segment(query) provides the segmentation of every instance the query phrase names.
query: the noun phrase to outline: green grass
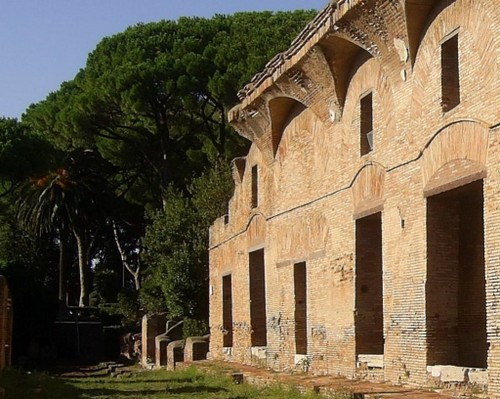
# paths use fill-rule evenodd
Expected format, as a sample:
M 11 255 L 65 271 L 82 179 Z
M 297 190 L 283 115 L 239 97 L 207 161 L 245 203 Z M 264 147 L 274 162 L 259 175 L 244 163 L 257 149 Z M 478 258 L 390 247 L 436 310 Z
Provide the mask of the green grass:
M 276 386 L 261 389 L 246 384 L 236 385 L 229 378 L 219 374 L 204 374 L 193 367 L 182 371 L 168 372 L 164 370 L 154 371 L 145 371 L 134 368 L 131 374 L 113 378 L 99 373 L 90 373 L 85 377 L 81 376 L 57 377 L 42 373 L 27 374 L 22 372 L 11 370 L 4 371 L 0 375 L 0 386 L 4 387 L 6 392 L 5 399 L 126 399 L 189 399 L 193 398 L 222 399 L 320 399 L 319 395 L 313 393 L 302 395 L 297 391 L 288 387 Z

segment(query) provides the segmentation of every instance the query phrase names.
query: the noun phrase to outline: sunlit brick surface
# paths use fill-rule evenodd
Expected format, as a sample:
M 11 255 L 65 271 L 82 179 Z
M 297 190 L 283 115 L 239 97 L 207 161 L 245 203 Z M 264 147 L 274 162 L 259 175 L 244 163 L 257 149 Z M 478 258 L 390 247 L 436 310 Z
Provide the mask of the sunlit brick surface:
M 247 157 L 234 163 L 235 191 L 226 217 L 215 221 L 210 232 L 210 357 L 282 370 L 358 377 L 357 355 L 383 355 L 383 369 L 368 376 L 398 382 L 428 383 L 427 367 L 444 361 L 460 366 L 488 368 L 488 392 L 500 395 L 500 9 L 494 0 L 435 1 L 431 0 L 342 0 L 329 4 L 284 55 L 275 59 L 241 94 L 241 104 L 228 113 L 232 125 L 253 143 Z M 264 251 L 266 345 L 252 348 L 251 253 Z M 452 108 L 443 106 L 443 44 L 456 34 L 458 64 L 459 94 Z M 360 99 L 372 92 L 373 149 L 360 156 L 361 124 Z M 224 350 L 223 277 L 231 274 L 233 348 Z M 294 265 L 303 262 L 306 268 L 306 323 L 296 319 Z M 382 272 L 373 267 L 363 274 L 356 256 L 377 257 L 381 252 Z M 252 206 L 252 167 L 258 166 L 258 205 Z M 297 341 L 296 325 L 307 325 L 307 345 Z M 381 232 L 381 247 L 369 242 L 371 227 Z M 469 185 L 473 186 L 471 197 L 452 194 Z M 369 324 L 384 329 L 380 335 L 375 331 L 369 343 Z M 362 295 L 372 295 L 372 306 L 363 305 Z M 373 225 L 361 222 L 376 215 L 381 219 Z M 374 273 L 373 285 L 360 283 Z M 372 311 L 378 307 L 384 314 Z M 456 51 L 453 45 L 446 52 Z

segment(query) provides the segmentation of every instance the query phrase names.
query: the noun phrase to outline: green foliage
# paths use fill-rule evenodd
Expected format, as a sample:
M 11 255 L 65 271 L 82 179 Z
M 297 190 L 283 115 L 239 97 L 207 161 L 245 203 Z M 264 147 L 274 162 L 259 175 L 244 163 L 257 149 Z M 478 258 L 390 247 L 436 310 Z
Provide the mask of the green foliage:
M 44 233 L 63 226 L 68 229 L 78 231 L 84 230 L 94 223 L 106 213 L 104 207 L 108 204 L 110 192 L 105 176 L 107 166 L 97 153 L 89 150 L 76 150 L 66 155 L 56 169 L 39 178 L 31 179 L 25 183 L 18 200 L 18 217 L 21 224 L 31 231 L 38 233 Z
M 124 290 L 118 294 L 118 313 L 124 315 L 122 322 L 127 326 L 131 326 L 138 325 L 141 319 L 141 315 L 138 304 L 138 292 L 134 290 Z
M 110 206 L 111 194 L 105 177 L 107 165 L 97 153 L 87 150 L 83 151 L 77 150 L 68 154 L 58 169 L 36 179 L 31 179 L 22 187 L 17 203 L 17 218 L 21 226 L 34 233 L 39 234 L 58 231 L 61 244 L 67 240 L 69 231 L 73 234 L 77 242 L 80 280 L 80 294 L 79 305 L 83 306 L 88 304 L 88 275 L 90 271 L 89 255 L 90 232 L 103 222 L 107 213 L 106 208 Z
M 151 226 L 147 228 L 145 240 L 145 260 L 149 265 L 144 285 L 161 289 L 164 304 L 163 311 L 168 311 L 171 318 L 207 318 L 208 288 L 208 229 L 213 220 L 227 212 L 227 204 L 233 190 L 233 185 L 228 163 L 218 162 L 214 167 L 193 180 L 189 187 L 189 196 L 171 187 L 165 209 L 154 213 Z M 152 311 L 145 302 L 145 309 Z M 157 305 L 154 310 L 158 311 Z
M 136 25 L 115 36 L 104 38 L 89 56 L 86 65 L 74 78 L 44 100 L 28 109 L 21 124 L 13 120 L 0 119 L 0 194 L 12 201 L 23 182 L 18 211 L 19 220 L 25 228 L 42 235 L 34 240 L 49 239 L 52 250 L 58 244 L 67 244 L 70 254 L 60 257 L 74 263 L 77 249 L 82 288 L 90 279 L 87 273 L 94 272 L 95 298 L 97 302 L 117 301 L 117 309 L 124 314 L 128 323 L 138 321 L 142 312 L 168 311 L 170 317 L 204 321 L 208 313 L 208 229 L 213 220 L 227 212 L 227 203 L 234 189 L 228 161 L 246 151 L 247 143 L 232 130 L 226 119 L 227 110 L 237 103 L 237 91 L 278 52 L 285 50 L 296 35 L 314 15 L 313 10 L 286 13 L 239 13 L 232 16 L 218 15 L 210 19 L 191 18 Z M 12 265 L 7 248 L 14 238 L 0 226 L 0 264 Z M 130 280 L 125 282 L 124 292 L 116 296 L 123 269 L 135 276 L 135 287 L 139 287 L 141 274 L 144 278 L 140 292 L 129 290 Z M 90 270 L 91 261 L 100 267 Z M 145 234 L 143 255 L 141 242 Z M 193 331 L 204 327 L 193 325 Z M 86 294 L 81 291 L 81 304 Z
M 152 284 L 154 278 L 162 293 L 165 300 L 165 305 L 171 318 L 181 318 L 198 316 L 198 296 L 203 284 L 199 277 L 202 272 L 198 254 L 192 247 L 198 247 L 196 242 L 197 238 L 194 230 L 195 224 L 195 215 L 185 195 L 171 187 L 164 211 L 157 211 L 153 216 L 151 226 L 147 229 L 145 239 L 145 259 L 150 267 L 146 276 L 145 283 Z
M 12 399 L 38 398 L 43 399 L 61 398 L 70 399 L 76 399 L 81 397 L 79 388 L 72 385 L 61 379 L 54 378 L 48 374 L 39 372 L 29 373 L 13 369 L 5 369 L 0 374 L 0 385 L 5 389 L 7 398 Z
M 46 141 L 38 137 L 34 136 L 26 125 L 18 122 L 14 119 L 0 118 L 0 196 L 10 193 L 21 184 L 23 180 L 30 176 L 36 175 L 48 169 L 52 162 L 55 152 L 50 144 Z
M 40 348 L 40 352 L 32 354 L 39 357 L 50 341 L 49 329 L 57 311 L 57 262 L 58 258 L 56 237 L 52 234 L 32 235 L 20 228 L 13 204 L 16 200 L 21 186 L 28 177 L 44 173 L 52 164 L 57 152 L 43 139 L 33 135 L 28 126 L 13 119 L 0 118 L 0 274 L 6 277 L 13 298 L 14 308 L 14 355 L 25 357 L 32 348 Z M 33 330 L 38 333 L 33 335 Z
M 184 338 L 198 336 L 203 336 L 209 333 L 209 323 L 205 320 L 185 319 L 183 323 L 183 334 Z
M 287 13 L 240 13 L 233 16 L 216 16 L 211 19 L 197 18 L 182 18 L 178 20 L 136 25 L 117 35 L 103 39 L 89 56 L 86 66 L 71 82 L 64 83 L 59 90 L 28 110 L 24 118 L 39 132 L 62 148 L 97 147 L 102 155 L 120 169 L 122 182 L 128 197 L 142 204 L 157 208 L 163 207 L 170 185 L 183 189 L 193 174 L 197 175 L 209 164 L 220 158 L 230 159 L 241 153 L 246 145 L 240 137 L 234 133 L 227 123 L 225 112 L 237 102 L 236 92 L 278 52 L 286 49 L 293 38 L 314 15 L 312 11 L 298 11 Z
M 166 304 L 162 289 L 162 271 L 160 267 L 151 266 L 145 273 L 145 277 L 142 284 L 139 294 L 138 302 L 141 308 L 147 313 L 151 314 L 164 312 L 166 309 Z
M 228 202 L 232 195 L 234 190 L 234 182 L 232 178 L 229 162 L 219 161 L 216 164 L 200 176 L 194 179 L 189 187 L 189 191 L 192 196 L 192 205 L 197 212 L 197 223 L 203 226 L 206 237 L 208 237 L 208 228 L 213 222 L 217 218 L 227 213 Z M 205 237 L 203 244 L 208 244 Z
M 249 82 L 256 73 L 261 71 L 269 60 L 279 53 L 287 49 L 292 41 L 297 35 L 316 14 L 315 10 L 298 10 L 291 12 L 247 12 L 237 13 L 226 18 L 228 29 L 220 32 L 214 39 L 213 50 L 216 71 L 210 78 L 209 87 L 214 96 L 220 99 L 227 106 L 235 105 L 238 101 L 235 93 Z
M 90 399 L 105 398 L 121 399 L 132 398 L 146 398 L 165 399 L 174 397 L 180 399 L 202 398 L 207 399 L 319 399 L 323 396 L 312 393 L 301 394 L 297 389 L 284 385 L 275 385 L 261 388 L 247 384 L 234 384 L 231 378 L 221 373 L 205 373 L 193 367 L 184 370 L 176 371 L 168 371 L 164 370 L 150 371 L 135 369 L 119 378 L 113 378 L 99 371 L 85 370 L 85 378 L 81 378 L 82 372 L 62 376 L 55 378 L 47 374 L 39 373 L 27 374 L 12 370 L 4 371 L 0 374 L 0 383 L 6 390 L 9 399 L 21 399 L 34 397 L 47 399 L 58 398 L 73 399 L 86 398 Z M 346 399 L 353 396 L 340 394 L 335 399 Z
M 120 289 L 120 278 L 117 272 L 108 268 L 103 268 L 100 270 L 96 270 L 94 274 L 93 282 L 94 288 L 99 300 L 99 303 L 103 302 L 106 303 L 113 303 L 117 301 L 117 296 Z

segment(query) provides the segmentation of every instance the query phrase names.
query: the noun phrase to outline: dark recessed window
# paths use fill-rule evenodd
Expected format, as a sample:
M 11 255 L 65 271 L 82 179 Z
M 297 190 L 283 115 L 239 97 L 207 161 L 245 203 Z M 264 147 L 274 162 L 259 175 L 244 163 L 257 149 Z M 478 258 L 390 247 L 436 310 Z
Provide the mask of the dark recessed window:
M 441 103 L 443 112 L 446 112 L 456 107 L 460 102 L 460 89 L 459 68 L 458 45 L 458 34 L 456 34 L 443 42 L 441 46 L 441 77 L 442 99 Z
M 258 170 L 257 165 L 256 165 L 252 167 L 251 174 L 251 179 L 252 177 L 251 184 L 251 204 L 252 208 L 256 208 L 258 205 Z
M 361 156 L 366 154 L 373 150 L 373 97 L 371 92 L 361 98 L 360 103 L 360 152 Z

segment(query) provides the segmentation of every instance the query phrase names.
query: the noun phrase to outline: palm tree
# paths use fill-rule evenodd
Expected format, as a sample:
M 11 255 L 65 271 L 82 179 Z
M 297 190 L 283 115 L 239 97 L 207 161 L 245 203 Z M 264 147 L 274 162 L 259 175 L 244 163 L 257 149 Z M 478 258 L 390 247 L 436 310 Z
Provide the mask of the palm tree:
M 85 151 L 79 150 L 71 153 L 62 163 L 62 167 L 39 178 L 32 178 L 23 186 L 17 205 L 17 217 L 21 224 L 30 231 L 41 234 L 56 230 L 59 234 L 60 256 L 59 270 L 60 274 L 59 301 L 65 301 L 64 245 L 70 233 L 74 235 L 77 244 L 80 282 L 79 306 L 83 307 L 88 305 L 88 278 L 90 270 L 89 259 L 90 233 L 101 218 L 102 212 L 99 201 L 105 191 L 106 184 L 97 169 L 93 168 L 96 155 L 93 151 Z

